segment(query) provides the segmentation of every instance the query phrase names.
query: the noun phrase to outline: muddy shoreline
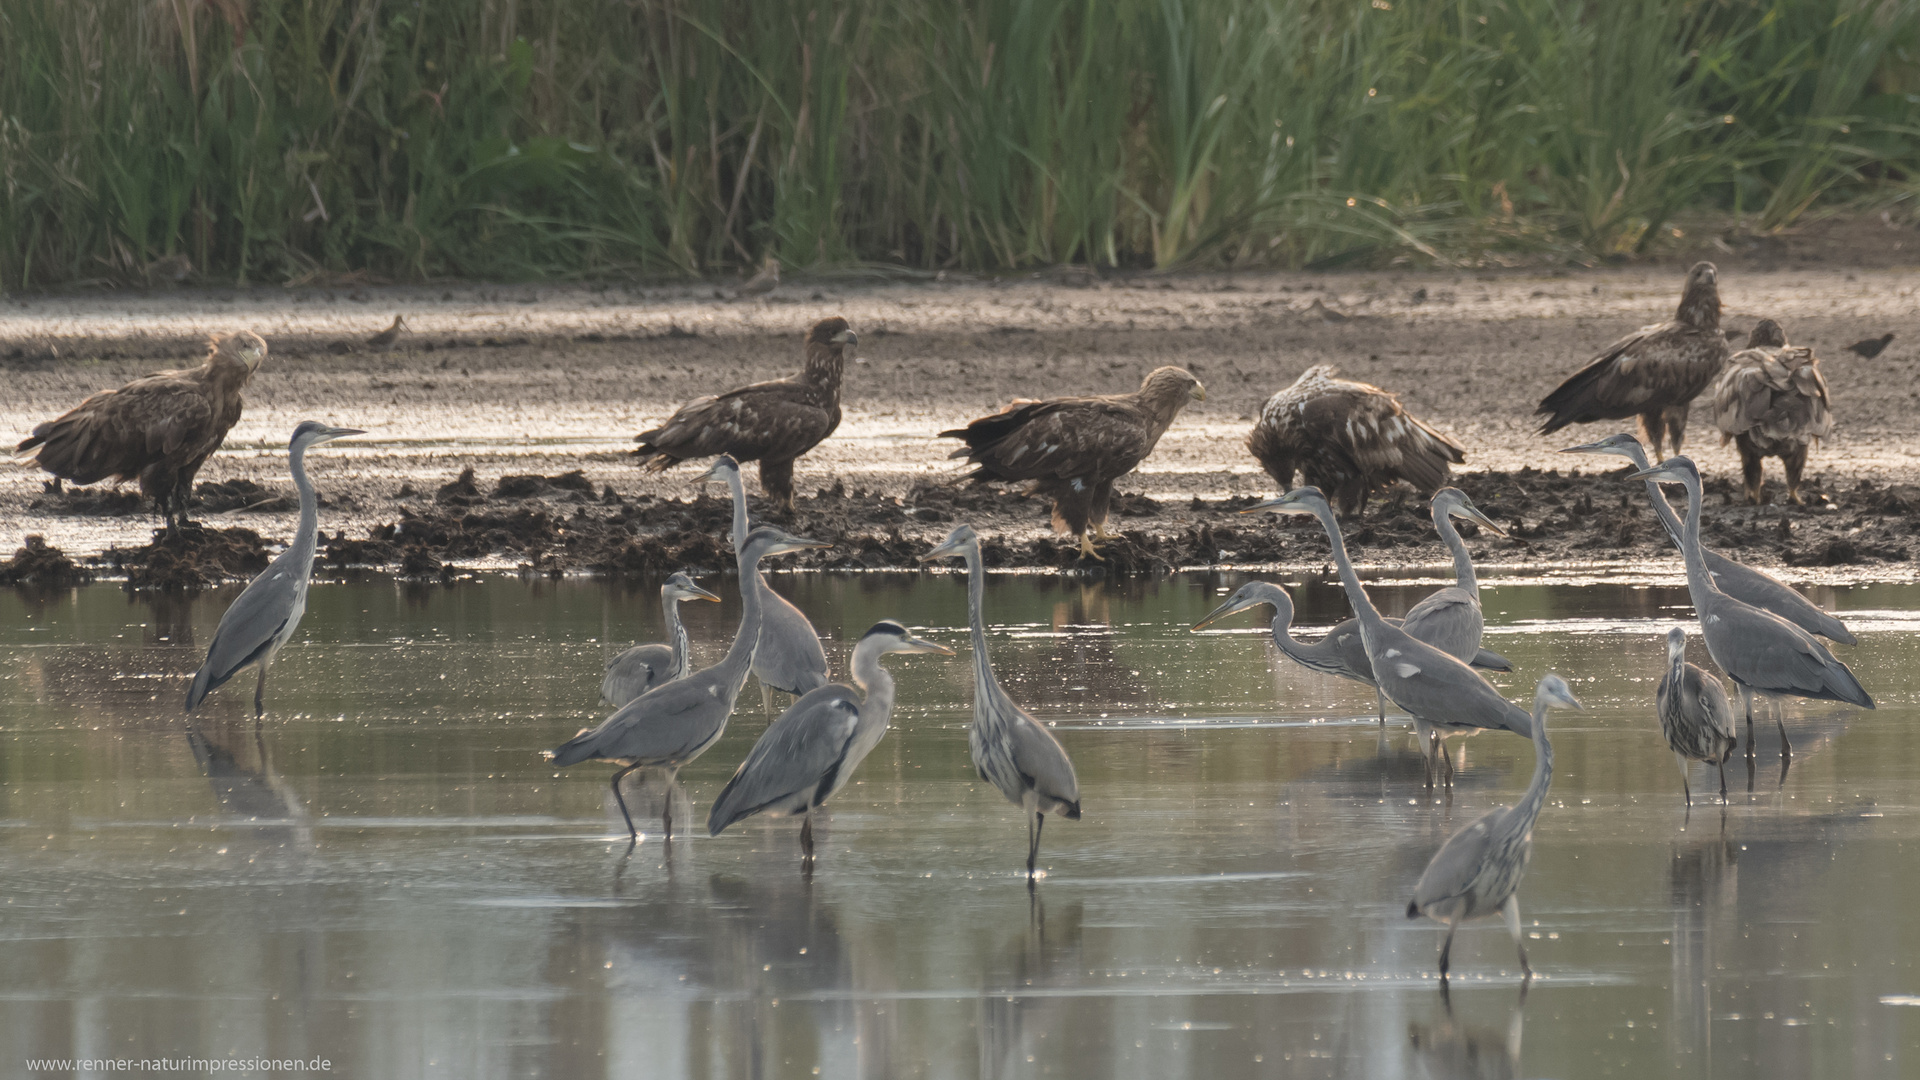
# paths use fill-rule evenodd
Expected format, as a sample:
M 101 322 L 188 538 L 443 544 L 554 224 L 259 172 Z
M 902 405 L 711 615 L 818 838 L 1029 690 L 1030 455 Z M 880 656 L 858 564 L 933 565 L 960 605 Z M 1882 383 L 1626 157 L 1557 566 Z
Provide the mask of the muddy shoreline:
M 632 435 L 693 396 L 791 371 L 809 321 L 838 311 L 861 333 L 859 361 L 848 369 L 843 426 L 797 466 L 798 514 L 783 523 L 836 544 L 796 566 L 905 568 L 959 520 L 983 531 L 993 565 L 1120 574 L 1226 564 L 1318 569 L 1326 544 L 1311 521 L 1245 518 L 1236 511 L 1275 492 L 1242 441 L 1262 400 L 1314 362 L 1381 385 L 1469 450 L 1455 481 L 1514 535 L 1472 540 L 1483 566 L 1674 560 L 1639 486 L 1615 479 L 1611 461 L 1555 453 L 1625 425 L 1591 425 L 1541 439 L 1530 414 L 1540 395 L 1618 334 L 1667 315 L 1677 295 L 1679 269 L 1663 265 L 1615 269 L 1353 274 L 1201 274 L 1114 279 L 1044 275 L 1019 280 L 799 281 L 764 304 L 720 302 L 696 285 L 628 288 L 477 286 L 6 298 L 0 305 L 0 438 L 14 439 L 92 393 L 192 355 L 206 330 L 256 327 L 274 350 L 248 390 L 247 414 L 202 474 L 194 516 L 211 531 L 182 553 L 153 547 L 153 519 L 130 489 L 46 490 L 43 474 L 17 463 L 0 469 L 0 552 L 28 551 L 0 580 L 57 578 L 48 550 L 63 551 L 81 571 L 151 587 L 185 587 L 244 576 L 293 532 L 295 506 L 285 468 L 285 432 L 307 417 L 370 430 L 309 459 L 322 499 L 323 573 L 364 568 L 442 581 L 474 567 L 620 575 L 726 567 L 724 505 L 692 487 L 693 466 L 642 475 L 630 453 Z M 1738 331 L 1765 315 L 1822 356 L 1838 428 L 1810 461 L 1807 507 L 1737 504 L 1738 461 L 1697 408 L 1686 445 L 1708 476 L 1706 542 L 1788 576 L 1909 576 L 1920 518 L 1920 270 L 1781 268 L 1723 259 L 1724 326 Z M 1048 526 L 1046 506 L 1005 491 L 952 486 L 959 473 L 938 433 L 1016 397 L 1122 390 L 1160 363 L 1184 364 L 1207 384 L 1208 400 L 1185 411 L 1140 470 L 1121 481 L 1105 563 L 1084 563 Z M 1440 566 L 1443 554 L 1423 508 L 1388 498 L 1348 533 L 1357 560 L 1385 567 Z M 415 330 L 387 350 L 363 344 L 399 310 Z M 1893 344 L 1873 360 L 1852 355 L 1845 343 L 1891 331 Z M 1769 496 L 1783 496 L 1776 463 L 1770 463 Z

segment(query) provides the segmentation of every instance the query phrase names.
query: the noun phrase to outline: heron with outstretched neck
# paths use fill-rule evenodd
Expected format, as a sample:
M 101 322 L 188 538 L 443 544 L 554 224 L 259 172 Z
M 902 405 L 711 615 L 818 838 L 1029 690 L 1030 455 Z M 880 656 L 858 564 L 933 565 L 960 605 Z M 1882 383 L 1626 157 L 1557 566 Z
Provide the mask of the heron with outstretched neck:
M 1408 633 L 1467 663 L 1474 663 L 1484 631 L 1484 619 L 1476 574 L 1470 553 L 1451 519 L 1458 516 L 1503 537 L 1507 533 L 1476 507 L 1465 493 L 1453 486 L 1438 490 L 1430 501 L 1433 524 L 1448 549 L 1455 568 L 1456 584 L 1430 593 L 1405 614 L 1402 625 Z
M 1321 491 L 1307 486 L 1245 509 L 1243 514 L 1268 510 L 1314 515 L 1324 527 L 1347 598 L 1359 621 L 1362 640 L 1379 689 L 1413 716 L 1417 733 L 1431 771 L 1435 740 L 1499 728 L 1530 738 L 1532 726 L 1527 713 L 1512 704 L 1464 662 L 1387 621 L 1369 599 L 1349 558 L 1338 522 Z M 1451 761 L 1442 742 L 1437 753 L 1451 774 Z
M 1028 881 L 1033 882 L 1037 873 L 1037 854 L 1046 815 L 1051 814 L 1077 820 L 1081 817 L 1081 802 L 1076 773 L 1069 757 L 1054 736 L 1006 694 L 993 670 L 988 655 L 983 615 L 984 569 L 978 534 L 964 523 L 919 560 L 923 563 L 942 558 L 962 558 L 967 566 L 969 619 L 973 652 L 974 710 L 969 736 L 970 755 L 979 775 L 1025 812 L 1029 824 Z
M 764 710 L 772 716 L 771 690 L 777 689 L 797 697 L 829 683 L 829 666 L 819 636 L 806 616 L 797 607 L 772 590 L 762 575 L 756 574 L 751 584 L 758 590 L 763 610 L 760 638 L 754 655 L 753 674 L 760 685 Z M 749 530 L 747 499 L 739 466 L 731 456 L 721 455 L 696 482 L 719 482 L 727 484 L 732 498 L 731 540 L 737 552 Z
M 717 836 L 733 823 L 756 814 L 804 817 L 799 837 L 804 861 L 814 860 L 814 811 L 840 790 L 886 732 L 895 699 L 894 679 L 879 662 L 885 655 L 921 653 L 953 654 L 949 648 L 914 636 L 898 622 L 885 620 L 875 624 L 856 645 L 850 666 L 851 684 L 832 683 L 803 695 L 767 728 L 712 806 L 708 824 L 710 836 Z
M 700 587 L 685 572 L 674 572 L 661 587 L 661 597 L 668 642 L 634 645 L 607 663 L 601 690 L 602 701 L 617 708 L 626 704 L 654 687 L 684 676 L 692 671 L 689 636 L 679 615 L 679 603 L 693 600 L 720 601 L 718 596 Z
M 1407 909 L 1408 918 L 1429 917 L 1446 925 L 1447 931 L 1439 956 L 1439 975 L 1443 984 L 1449 979 L 1450 949 L 1458 927 L 1461 922 L 1498 913 L 1503 915 L 1517 950 L 1526 982 L 1533 977 L 1523 940 L 1516 892 L 1531 856 L 1531 834 L 1551 783 L 1554 754 L 1546 730 L 1546 714 L 1549 707 L 1583 708 L 1562 677 L 1550 674 L 1540 679 L 1530 720 L 1535 751 L 1534 777 L 1522 799 L 1513 807 L 1496 807 L 1450 837 L 1430 861 L 1417 883 Z
M 776 528 L 762 527 L 749 532 L 736 557 L 741 582 L 742 620 L 730 649 L 718 664 L 651 689 L 598 724 L 544 755 L 559 768 L 590 760 L 603 760 L 620 765 L 610 783 L 629 829 L 630 843 L 637 843 L 638 833 L 619 787 L 620 779 L 637 768 L 659 765 L 671 774 L 700 756 L 721 737 L 751 668 L 754 651 L 759 640 L 764 608 L 753 582 L 761 559 L 783 553 L 831 545 L 794 536 Z M 663 836 L 671 839 L 671 800 L 662 815 Z
M 1683 554 L 1689 590 L 1710 655 L 1741 690 L 1748 731 L 1748 753 L 1752 754 L 1752 703 L 1755 693 L 1774 699 L 1784 696 L 1841 701 L 1871 710 L 1875 703 L 1848 668 L 1811 634 L 1777 615 L 1737 600 L 1723 591 L 1708 571 L 1700 538 L 1703 493 L 1698 469 L 1691 459 L 1678 455 L 1653 468 L 1631 474 L 1628 478 L 1681 484 L 1687 491 L 1688 511 L 1677 545 Z M 1776 709 L 1784 759 L 1792 752 L 1780 711 Z
M 1708 573 L 1719 588 L 1728 595 L 1747 604 L 1770 612 L 1812 634 L 1852 646 L 1858 641 L 1840 620 L 1814 603 L 1792 587 L 1766 573 L 1703 547 L 1702 554 Z M 1593 443 L 1567 448 L 1560 452 L 1620 456 L 1631 462 L 1637 472 L 1649 469 L 1649 462 L 1642 444 L 1631 434 L 1619 433 Z M 1654 510 L 1670 538 L 1679 545 L 1684 525 L 1655 482 L 1647 481 L 1646 488 Z
M 293 635 L 303 615 L 318 539 L 317 493 L 306 472 L 304 456 L 312 446 L 364 432 L 360 430 L 334 427 L 308 420 L 297 426 L 290 441 L 288 466 L 299 497 L 299 521 L 290 546 L 255 577 L 222 616 L 203 663 L 192 678 L 184 706 L 190 714 L 207 695 L 250 666 L 257 668 L 255 718 L 264 714 L 264 688 L 269 667 L 279 651 Z

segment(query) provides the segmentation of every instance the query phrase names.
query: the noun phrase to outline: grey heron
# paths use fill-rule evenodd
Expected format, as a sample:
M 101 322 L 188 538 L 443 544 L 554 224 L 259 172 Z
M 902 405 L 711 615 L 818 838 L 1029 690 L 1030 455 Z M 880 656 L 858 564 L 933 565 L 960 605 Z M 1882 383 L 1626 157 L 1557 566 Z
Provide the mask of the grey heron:
M 617 708 L 626 704 L 654 687 L 684 676 L 691 671 L 689 637 L 677 611 L 681 602 L 692 600 L 720 601 L 719 597 L 695 584 L 685 572 L 674 572 L 661 587 L 662 610 L 669 642 L 636 645 L 622 652 L 607 664 L 601 689 L 602 701 Z
M 737 555 L 742 601 L 742 622 L 728 653 L 718 664 L 651 689 L 613 713 L 597 727 L 582 732 L 545 756 L 560 768 L 596 758 L 621 765 L 610 782 L 635 843 L 639 834 L 618 787 L 621 778 L 638 767 L 659 766 L 673 773 L 702 754 L 720 739 L 751 666 L 763 617 L 761 594 L 753 585 L 761 558 L 792 551 L 830 546 L 822 542 L 796 537 L 774 527 L 759 527 L 748 534 Z M 671 838 L 671 802 L 663 816 L 663 835 Z
M 1409 919 L 1424 915 L 1448 926 L 1439 957 L 1439 973 L 1443 984 L 1448 978 L 1451 944 L 1460 922 L 1501 912 L 1513 939 L 1527 981 L 1533 976 L 1523 943 L 1516 891 L 1531 856 L 1531 833 L 1546 796 L 1552 776 L 1553 754 L 1545 726 L 1548 707 L 1583 708 L 1563 679 L 1551 673 L 1540 679 L 1530 720 L 1535 751 L 1534 775 L 1524 797 L 1513 807 L 1496 807 L 1449 837 L 1421 874 L 1407 909 Z
M 1408 633 L 1462 661 L 1474 663 L 1485 625 L 1479 596 L 1477 578 L 1471 556 L 1451 519 L 1457 515 L 1504 537 L 1507 533 L 1476 507 L 1465 493 L 1453 486 L 1437 490 L 1431 501 L 1431 515 L 1436 529 L 1453 559 L 1457 585 L 1437 590 L 1418 602 L 1404 615 L 1403 626 Z
M 1702 511 L 1701 480 L 1695 463 L 1685 456 L 1674 457 L 1653 468 L 1631 474 L 1630 478 L 1682 484 L 1688 493 L 1688 511 L 1678 545 L 1684 557 L 1689 590 L 1711 656 L 1741 690 L 1748 729 L 1748 749 L 1752 751 L 1752 698 L 1756 692 L 1771 698 L 1790 696 L 1819 700 L 1836 700 L 1873 710 L 1874 702 L 1848 668 L 1811 634 L 1777 615 L 1731 597 L 1716 584 L 1707 568 L 1699 536 Z M 1776 709 L 1784 759 L 1792 752 L 1781 716 Z
M 191 680 L 184 707 L 190 714 L 210 691 L 219 688 L 248 666 L 257 667 L 255 718 L 264 715 L 264 688 L 270 663 L 294 633 L 303 614 L 318 540 L 316 492 L 306 473 L 304 457 L 310 447 L 339 438 L 365 433 L 357 429 L 333 427 L 307 420 L 296 427 L 290 441 L 288 465 L 299 496 L 299 519 L 294 538 L 287 548 L 256 576 L 223 614 L 204 661 Z
M 1667 634 L 1668 666 L 1656 689 L 1656 707 L 1662 731 L 1681 771 L 1686 806 L 1691 806 L 1688 761 L 1700 761 L 1716 765 L 1720 775 L 1720 791 L 1723 802 L 1728 798 L 1723 766 L 1737 744 L 1730 702 L 1720 681 L 1710 673 L 1685 660 L 1686 630 L 1674 626 Z
M 962 558 L 967 565 L 968 599 L 974 674 L 974 713 L 969 735 L 970 755 L 979 775 L 1025 812 L 1029 825 L 1028 882 L 1034 881 L 1039 843 L 1046 815 L 1053 814 L 1076 820 L 1081 817 L 1081 802 L 1076 773 L 1069 757 L 1054 736 L 1006 694 L 993 671 L 987 650 L 983 616 L 984 570 L 978 535 L 969 525 L 961 524 L 919 561 L 926 562 L 941 558 Z
M 1368 661 L 1357 618 L 1350 618 L 1335 625 L 1317 640 L 1306 642 L 1293 638 L 1290 632 L 1294 610 L 1290 596 L 1281 585 L 1257 580 L 1245 583 L 1191 629 L 1197 631 L 1229 615 L 1265 604 L 1273 606 L 1275 613 L 1271 626 L 1272 640 L 1281 652 L 1308 669 L 1362 683 L 1375 689 L 1379 719 L 1384 724 L 1386 717 L 1385 700 Z M 1505 659 L 1485 650 L 1477 650 L 1472 665 L 1506 671 L 1512 669 Z M 1402 626 L 1402 619 L 1387 618 L 1389 625 Z
M 1799 592 L 1773 576 L 1703 547 L 1702 553 L 1708 571 L 1717 586 L 1730 597 L 1777 615 L 1811 634 L 1853 646 L 1858 641 L 1839 619 L 1815 604 Z M 1619 433 L 1598 441 L 1564 449 L 1562 453 L 1610 454 L 1628 459 L 1641 472 L 1650 466 L 1641 442 L 1628 433 Z M 1677 546 L 1680 541 L 1683 524 L 1655 482 L 1648 481 L 1646 487 L 1656 514 Z
M 754 656 L 753 673 L 762 690 L 763 706 L 771 713 L 770 689 L 777 689 L 797 697 L 829 683 L 829 667 L 819 637 L 811 623 L 797 607 L 773 591 L 757 572 L 752 581 L 760 595 L 764 613 L 759 642 Z M 727 484 L 732 498 L 732 542 L 737 552 L 748 532 L 747 499 L 738 463 L 729 455 L 720 455 L 697 482 L 716 480 Z
M 799 839 L 805 861 L 814 859 L 813 811 L 846 785 L 852 774 L 885 734 L 895 699 L 894 680 L 879 661 L 891 653 L 933 653 L 953 655 L 949 648 L 914 636 L 899 622 L 884 620 L 871 627 L 855 647 L 850 664 L 852 684 L 832 683 L 806 693 L 768 727 L 715 801 L 708 820 L 709 835 L 717 836 L 733 823 L 755 814 L 804 815 Z
M 1421 640 L 1385 619 L 1367 596 L 1347 554 L 1340 528 L 1325 498 L 1318 488 L 1304 487 L 1243 510 L 1242 514 L 1271 510 L 1314 515 L 1324 527 L 1347 597 L 1359 621 L 1362 640 L 1379 689 L 1413 716 L 1418 738 L 1431 763 L 1433 738 L 1476 734 L 1482 729 L 1504 729 L 1529 738 L 1533 729 L 1527 714 L 1500 695 L 1498 691 L 1464 663 L 1444 651 Z M 1446 761 L 1444 745 L 1439 754 Z

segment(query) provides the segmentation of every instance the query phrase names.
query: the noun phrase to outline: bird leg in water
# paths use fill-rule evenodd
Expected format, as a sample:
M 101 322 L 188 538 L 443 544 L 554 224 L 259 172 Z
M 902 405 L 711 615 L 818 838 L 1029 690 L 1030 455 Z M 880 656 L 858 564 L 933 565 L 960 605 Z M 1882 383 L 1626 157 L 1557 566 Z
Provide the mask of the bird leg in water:
M 1674 755 L 1682 777 L 1686 806 L 1691 808 L 1690 788 L 1687 765 L 1687 760 L 1677 750 Z
M 1517 949 L 1524 976 L 1523 982 L 1530 982 L 1533 975 L 1528 959 L 1523 940 L 1520 912 L 1517 901 L 1517 895 L 1510 895 L 1502 905 L 1502 910 L 1511 936 Z
M 1386 720 L 1386 713 L 1384 697 L 1384 693 L 1376 686 L 1376 698 L 1378 709 L 1378 713 L 1379 723 L 1384 727 Z
M 267 672 L 267 664 L 263 661 L 259 666 L 256 688 L 255 703 L 257 720 L 264 715 L 264 689 Z
M 800 832 L 800 844 L 803 854 L 803 859 L 810 862 L 814 859 L 813 816 L 812 807 L 810 804 L 805 812 L 802 828 Z
M 1450 919 L 1447 923 L 1447 930 L 1439 956 L 1439 971 L 1440 979 L 1443 985 L 1448 981 L 1450 958 L 1450 951 L 1458 921 Z
M 767 716 L 771 718 L 775 715 L 772 706 L 772 692 L 766 681 L 755 679 L 759 684 L 764 709 Z
M 1753 692 L 1751 688 L 1743 684 L 1740 687 L 1743 703 L 1747 730 L 1746 749 L 1747 758 L 1751 759 L 1754 755 L 1752 706 L 1753 702 Z
M 1027 876 L 1030 882 L 1035 878 L 1036 872 L 1037 853 L 1044 824 L 1044 813 L 1036 811 L 1030 821 L 1030 839 L 1029 856 L 1027 862 Z
M 1717 763 L 1717 768 L 1719 773 L 1720 787 L 1720 793 L 1722 798 L 1723 806 L 1728 802 L 1728 791 L 1725 778 L 1724 770 L 1725 756 Z
M 1791 757 L 1791 747 L 1785 730 L 1783 717 L 1784 711 L 1784 700 L 1776 698 L 1771 702 L 1782 742 L 1781 754 L 1783 761 Z
M 672 805 L 670 792 L 664 803 L 662 813 L 663 840 L 670 848 L 672 833 L 672 819 L 671 815 Z
M 637 843 L 637 830 L 620 789 L 620 782 L 627 775 L 640 766 L 636 764 L 626 766 L 616 771 L 611 780 L 611 786 L 618 805 L 628 826 L 630 835 L 630 848 Z

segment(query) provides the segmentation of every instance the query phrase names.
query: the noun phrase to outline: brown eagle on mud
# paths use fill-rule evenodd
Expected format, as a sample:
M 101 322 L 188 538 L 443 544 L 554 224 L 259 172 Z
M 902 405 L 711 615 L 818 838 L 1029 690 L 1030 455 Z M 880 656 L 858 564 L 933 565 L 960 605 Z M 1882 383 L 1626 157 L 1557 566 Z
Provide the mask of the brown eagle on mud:
M 241 392 L 268 352 L 264 339 L 249 330 L 211 337 L 207 360 L 197 368 L 156 372 L 116 389 L 96 393 L 62 416 L 41 424 L 15 449 L 57 478 L 84 485 L 111 478 L 116 483 L 137 479 L 142 493 L 154 500 L 169 532 L 186 521 L 193 480 L 204 462 L 217 450 L 244 410 Z
M 1761 504 L 1764 485 L 1763 458 L 1778 457 L 1783 461 L 1791 502 L 1801 505 L 1800 486 L 1810 444 L 1830 434 L 1832 424 L 1827 385 L 1811 348 L 1787 346 L 1783 329 L 1773 320 L 1763 319 L 1755 326 L 1745 349 L 1733 355 L 1712 391 L 1713 415 L 1724 442 L 1735 441 L 1741 457 L 1745 490 L 1749 503 Z
M 1319 487 L 1337 502 L 1343 516 L 1363 514 L 1371 491 L 1402 479 L 1426 495 L 1447 484 L 1450 464 L 1465 463 L 1464 449 L 1456 442 L 1405 411 L 1395 396 L 1370 384 L 1337 378 L 1337 369 L 1330 365 L 1315 365 L 1267 401 L 1247 441 L 1248 449 L 1285 492 L 1292 489 L 1296 471 L 1303 475 L 1305 484 Z
M 1621 338 L 1542 400 L 1535 414 L 1547 417 L 1539 432 L 1548 435 L 1571 424 L 1638 417 L 1655 459 L 1660 460 L 1663 433 L 1675 454 L 1681 449 L 1690 401 L 1714 382 L 1730 353 L 1719 324 L 1721 304 L 1717 289 L 1717 268 L 1708 261 L 1691 266 L 1675 319 L 1647 326 Z
M 758 460 L 762 491 L 790 511 L 794 508 L 793 462 L 835 431 L 842 417 L 840 393 L 845 361 L 858 344 L 844 317 L 831 317 L 814 324 L 805 341 L 805 367 L 798 375 L 754 384 L 687 403 L 665 423 L 636 437 L 642 467 L 658 472 L 686 460 L 728 454 L 741 464 Z
M 1029 493 L 1050 497 L 1054 529 L 1078 536 L 1081 554 L 1100 559 L 1092 540 L 1110 538 L 1104 527 L 1115 479 L 1133 470 L 1149 454 L 1188 400 L 1205 400 L 1205 389 L 1196 377 L 1182 368 L 1167 365 L 1148 374 L 1136 392 L 1043 400 L 1017 399 L 999 412 L 972 421 L 965 427 L 941 432 L 939 437 L 962 439 L 967 445 L 948 456 L 967 459 L 977 468 L 965 478 L 978 483 L 1030 481 Z

